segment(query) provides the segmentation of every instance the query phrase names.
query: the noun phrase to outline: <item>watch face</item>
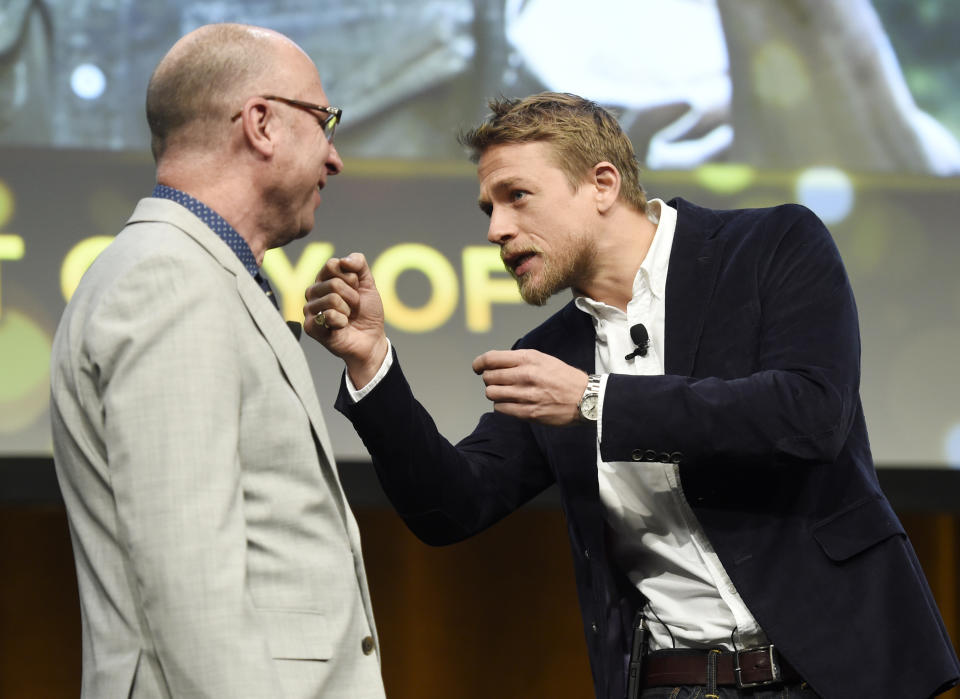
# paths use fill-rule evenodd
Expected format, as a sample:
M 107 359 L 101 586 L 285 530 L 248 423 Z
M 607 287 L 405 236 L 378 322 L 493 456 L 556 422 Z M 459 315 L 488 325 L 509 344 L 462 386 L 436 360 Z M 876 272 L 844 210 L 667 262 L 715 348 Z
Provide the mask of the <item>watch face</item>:
M 589 394 L 583 397 L 580 408 L 580 411 L 583 417 L 589 420 L 597 420 L 598 414 L 598 394 Z

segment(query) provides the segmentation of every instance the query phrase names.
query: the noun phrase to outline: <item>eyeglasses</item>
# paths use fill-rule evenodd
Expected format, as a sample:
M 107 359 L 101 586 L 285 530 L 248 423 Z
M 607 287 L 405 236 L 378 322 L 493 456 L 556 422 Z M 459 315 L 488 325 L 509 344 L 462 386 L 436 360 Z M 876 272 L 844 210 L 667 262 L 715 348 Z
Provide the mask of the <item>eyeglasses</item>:
M 319 112 L 326 114 L 326 118 L 317 117 L 319 123 L 328 142 L 333 142 L 335 131 L 337 126 L 342 119 L 342 109 L 337 107 L 329 106 L 323 106 L 294 99 L 271 95 L 263 95 L 262 99 L 282 102 L 286 104 L 312 112 L 312 113 Z M 230 120 L 234 121 L 241 116 L 242 111 L 236 113 Z

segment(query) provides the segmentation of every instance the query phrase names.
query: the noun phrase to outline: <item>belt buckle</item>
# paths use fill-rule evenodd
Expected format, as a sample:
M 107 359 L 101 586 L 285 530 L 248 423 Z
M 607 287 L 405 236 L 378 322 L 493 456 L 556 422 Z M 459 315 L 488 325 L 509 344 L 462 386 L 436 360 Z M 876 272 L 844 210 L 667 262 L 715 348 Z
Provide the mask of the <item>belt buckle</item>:
M 781 670 L 776 660 L 774 644 L 767 646 L 762 646 L 734 651 L 734 674 L 736 685 L 739 689 L 751 688 L 770 685 L 781 680 L 782 676 Z M 740 657 L 742 653 L 765 652 L 766 651 L 769 656 L 771 678 L 745 684 L 742 680 L 742 670 L 740 662 Z

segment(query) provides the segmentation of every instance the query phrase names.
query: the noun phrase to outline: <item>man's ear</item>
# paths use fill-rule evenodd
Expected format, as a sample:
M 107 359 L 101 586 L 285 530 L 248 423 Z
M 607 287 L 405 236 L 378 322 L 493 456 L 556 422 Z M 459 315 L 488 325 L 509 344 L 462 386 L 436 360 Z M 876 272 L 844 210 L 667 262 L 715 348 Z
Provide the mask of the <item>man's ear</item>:
M 620 173 L 614 165 L 606 161 L 602 161 L 594 166 L 591 177 L 596 193 L 596 202 L 600 213 L 606 213 L 615 203 L 618 199 L 621 185 Z
M 269 157 L 273 154 L 275 147 L 276 118 L 275 113 L 267 101 L 259 97 L 254 97 L 247 100 L 241 112 L 240 118 L 244 135 L 250 147 L 265 157 Z

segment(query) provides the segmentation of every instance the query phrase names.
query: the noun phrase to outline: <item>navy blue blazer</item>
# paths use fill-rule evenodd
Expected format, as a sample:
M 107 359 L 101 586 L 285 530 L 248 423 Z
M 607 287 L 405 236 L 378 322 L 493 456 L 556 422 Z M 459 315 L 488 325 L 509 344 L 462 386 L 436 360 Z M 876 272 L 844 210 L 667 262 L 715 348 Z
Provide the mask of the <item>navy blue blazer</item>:
M 665 376 L 610 375 L 604 398 L 601 455 L 605 461 L 678 462 L 684 493 L 740 595 L 770 640 L 824 699 L 922 699 L 958 682 L 960 666 L 910 542 L 879 486 L 872 461 L 859 393 L 860 339 L 854 298 L 840 256 L 828 231 L 813 213 L 798 205 L 730 211 L 708 210 L 675 198 L 678 220 L 666 281 Z M 567 520 L 583 622 L 597 698 L 624 698 L 631 621 L 641 599 L 612 558 L 606 542 L 603 507 L 598 496 L 595 428 L 587 424 L 555 429 L 491 412 L 482 416 L 473 433 L 454 446 L 442 437 L 412 393 L 397 360 L 382 382 L 358 404 L 342 388 L 336 406 L 351 420 L 369 452 L 388 497 L 414 533 L 429 544 L 449 544 L 484 530 L 556 481 Z M 594 369 L 595 338 L 591 319 L 570 303 L 514 345 L 540 350 L 591 373 Z

